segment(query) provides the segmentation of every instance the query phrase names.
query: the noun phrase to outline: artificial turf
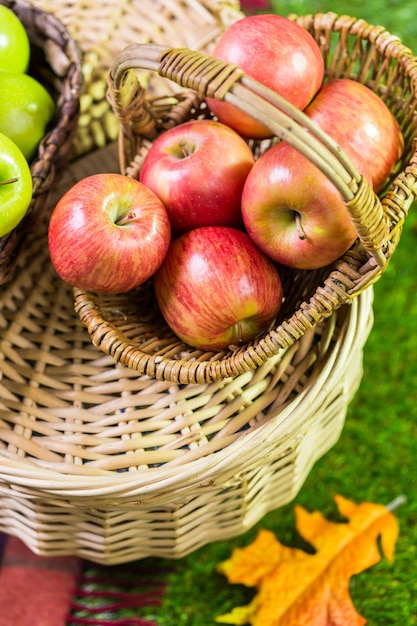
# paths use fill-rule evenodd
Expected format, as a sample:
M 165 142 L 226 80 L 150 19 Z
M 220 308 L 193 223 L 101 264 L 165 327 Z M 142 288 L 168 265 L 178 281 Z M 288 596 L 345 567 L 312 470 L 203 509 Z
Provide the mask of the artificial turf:
M 229 585 L 215 569 L 216 564 L 229 556 L 233 547 L 246 545 L 253 540 L 259 528 L 271 529 L 280 541 L 288 545 L 302 545 L 295 529 L 294 503 L 300 504 L 309 510 L 319 509 L 326 517 L 335 518 L 337 512 L 332 496 L 337 493 L 357 502 L 366 501 L 387 504 L 400 495 L 406 495 L 406 500 L 395 512 L 401 526 L 394 562 L 390 563 L 383 558 L 381 562 L 352 580 L 350 591 L 356 610 L 366 618 L 368 626 L 411 626 L 417 623 L 417 483 L 417 227 L 417 206 L 413 206 L 398 247 L 384 275 L 374 287 L 374 325 L 364 351 L 364 374 L 360 388 L 350 405 L 344 429 L 338 442 L 314 467 L 294 502 L 265 516 L 257 525 L 245 534 L 231 541 L 211 544 L 178 561 L 149 560 L 152 564 L 175 569 L 167 575 L 169 583 L 161 607 L 149 608 L 143 616 L 156 621 L 159 626 L 211 626 L 215 617 L 251 600 L 255 590 Z M 273 2 L 275 12 L 285 15 L 292 12 L 300 14 L 329 11 L 361 17 L 373 24 L 381 24 L 400 37 L 407 46 L 417 53 L 417 22 L 414 1 L 347 0 Z

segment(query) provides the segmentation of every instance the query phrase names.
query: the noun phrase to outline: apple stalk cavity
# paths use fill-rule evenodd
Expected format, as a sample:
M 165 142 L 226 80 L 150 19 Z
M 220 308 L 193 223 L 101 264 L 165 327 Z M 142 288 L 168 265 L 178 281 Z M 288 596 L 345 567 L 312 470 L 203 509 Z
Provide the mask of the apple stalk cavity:
M 86 177 L 75 184 L 58 202 L 51 215 L 48 231 L 48 242 L 51 260 L 59 276 L 73 286 L 101 293 L 121 293 L 137 288 L 155 273 L 165 258 L 171 238 L 171 230 L 168 215 L 162 203 L 153 192 L 140 182 L 122 174 L 104 173 Z

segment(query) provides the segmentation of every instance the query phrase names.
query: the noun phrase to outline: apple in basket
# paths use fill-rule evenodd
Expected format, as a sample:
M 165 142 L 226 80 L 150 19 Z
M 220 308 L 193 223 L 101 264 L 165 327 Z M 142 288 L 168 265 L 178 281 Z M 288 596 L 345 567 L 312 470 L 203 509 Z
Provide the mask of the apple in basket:
M 237 65 L 250 77 L 279 94 L 294 106 L 302 110 L 306 107 L 322 84 L 324 76 L 324 63 L 321 51 L 313 36 L 301 26 L 287 18 L 274 14 L 261 14 L 243 17 L 227 28 L 218 40 L 211 55 L 228 63 Z M 227 102 L 207 97 L 208 107 L 218 119 L 231 127 L 244 137 L 260 139 L 272 136 L 272 132 L 253 118 Z
M 5 236 L 17 226 L 26 214 L 32 198 L 32 177 L 28 163 L 24 155 L 15 143 L 8 137 L 0 132 L 0 237 Z
M 153 143 L 144 161 L 139 179 L 161 199 L 169 215 L 172 229 L 176 235 L 200 226 L 215 225 L 238 227 L 243 226 L 240 207 L 241 195 L 246 177 L 254 163 L 253 153 L 244 139 L 227 126 L 216 121 L 207 119 L 199 119 L 186 122 L 164 132 Z
M 73 286 L 101 293 L 121 293 L 134 289 L 153 275 L 164 259 L 169 246 L 171 234 L 169 219 L 164 206 L 154 193 L 139 181 L 118 173 L 101 173 L 88 176 L 75 183 L 60 199 L 52 211 L 48 229 L 48 243 L 52 264 L 60 277 Z
M 382 99 L 368 87 L 352 79 L 338 78 L 325 83 L 304 112 L 311 119 L 339 144 L 344 150 L 348 145 L 357 153 L 351 158 L 360 170 L 363 163 L 369 168 L 375 192 L 380 190 L 403 152 L 404 142 L 400 127 L 394 115 Z
M 218 226 L 207 226 L 192 230 L 173 240 L 163 263 L 155 276 L 154 283 L 156 298 L 165 320 L 178 337 L 191 346 L 208 350 L 220 350 L 248 342 L 267 329 L 275 319 L 282 303 L 282 283 L 275 264 L 258 249 L 246 233 L 234 228 Z
M 273 146 L 262 154 L 255 164 L 247 178 L 242 196 L 242 215 L 248 233 L 261 250 L 277 262 L 290 267 L 308 270 L 324 267 L 338 259 L 355 241 L 357 233 L 341 195 L 332 182 L 309 159 L 284 141 Z M 370 183 L 370 174 L 362 168 L 362 173 Z M 351 150 L 346 150 L 347 156 L 351 156 Z

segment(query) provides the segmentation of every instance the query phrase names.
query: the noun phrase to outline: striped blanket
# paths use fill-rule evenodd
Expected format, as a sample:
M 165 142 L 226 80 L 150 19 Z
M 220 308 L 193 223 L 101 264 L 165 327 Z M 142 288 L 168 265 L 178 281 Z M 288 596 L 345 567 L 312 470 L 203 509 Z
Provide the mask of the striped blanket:
M 161 606 L 167 583 L 168 569 L 150 560 L 139 561 L 130 564 L 113 566 L 101 566 L 73 557 L 45 557 L 36 555 L 17 538 L 0 533 L 0 626 L 78 626 L 82 625 L 99 626 L 157 626 L 155 619 L 157 608 Z

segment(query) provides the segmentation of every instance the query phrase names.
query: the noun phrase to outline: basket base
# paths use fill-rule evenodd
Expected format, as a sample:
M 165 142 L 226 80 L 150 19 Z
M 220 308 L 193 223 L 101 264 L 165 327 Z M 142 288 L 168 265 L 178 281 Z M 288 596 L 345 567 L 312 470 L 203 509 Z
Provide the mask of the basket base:
M 104 565 L 113 565 L 149 557 L 176 559 L 187 555 L 207 544 L 236 537 L 252 527 L 268 512 L 285 505 L 297 495 L 316 460 L 335 444 L 343 427 L 345 416 L 343 392 L 340 388 L 332 396 L 332 408 L 328 407 L 304 436 L 300 435 L 295 446 L 285 440 L 278 445 L 276 458 L 259 467 L 244 471 L 222 486 L 201 487 L 198 494 L 183 498 L 167 497 L 165 503 L 157 506 L 143 505 L 136 501 L 108 503 L 106 508 L 93 508 L 75 505 L 68 501 L 54 502 L 49 498 L 29 499 L 14 497 L 0 487 L 0 530 L 18 537 L 36 554 L 44 556 L 58 556 L 71 555 Z M 315 441 L 324 439 L 327 445 L 315 446 Z M 334 403 L 339 404 L 339 411 L 335 411 Z

